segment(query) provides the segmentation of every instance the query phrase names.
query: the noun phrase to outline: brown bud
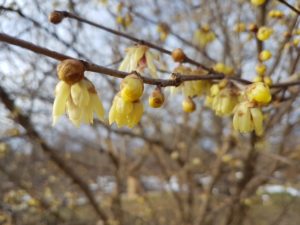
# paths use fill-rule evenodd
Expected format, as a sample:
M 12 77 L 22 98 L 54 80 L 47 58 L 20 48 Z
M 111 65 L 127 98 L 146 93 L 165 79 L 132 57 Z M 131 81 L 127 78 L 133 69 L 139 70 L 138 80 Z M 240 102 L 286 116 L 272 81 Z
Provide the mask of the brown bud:
M 164 102 L 164 95 L 162 91 L 161 92 L 161 88 L 158 87 L 154 89 L 154 90 L 149 97 L 148 102 L 149 100 L 149 106 L 154 107 L 152 108 L 157 108 L 161 107 Z
M 178 48 L 172 51 L 172 57 L 175 62 L 183 62 L 186 56 L 185 55 L 185 54 L 181 48 Z
M 258 26 L 256 24 L 253 23 L 249 24 L 248 29 L 248 30 L 252 32 L 257 33 L 258 29 Z
M 64 18 L 64 17 L 63 13 L 57 11 L 53 11 L 53 13 L 52 11 L 48 18 L 51 23 L 55 24 L 59 24 Z
M 73 59 L 66 59 L 68 60 L 61 61 L 57 67 L 57 71 L 58 77 L 61 81 L 62 80 L 71 85 L 77 82 L 78 82 L 84 78 L 84 73 L 85 69 L 84 65 L 81 61 Z

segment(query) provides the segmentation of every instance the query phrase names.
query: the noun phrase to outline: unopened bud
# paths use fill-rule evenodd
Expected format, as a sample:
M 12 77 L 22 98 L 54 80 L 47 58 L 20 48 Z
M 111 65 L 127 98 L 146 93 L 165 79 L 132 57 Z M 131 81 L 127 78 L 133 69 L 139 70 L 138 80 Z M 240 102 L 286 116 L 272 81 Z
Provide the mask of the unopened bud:
M 85 69 L 84 65 L 81 61 L 73 59 L 68 59 L 59 63 L 58 67 L 57 65 L 57 71 L 58 77 L 61 81 L 62 80 L 71 85 L 77 82 L 78 82 L 84 78 L 84 73 Z
M 64 17 L 63 13 L 56 11 L 52 11 L 54 12 L 51 12 L 48 18 L 51 23 L 55 24 L 59 24 L 64 18 Z

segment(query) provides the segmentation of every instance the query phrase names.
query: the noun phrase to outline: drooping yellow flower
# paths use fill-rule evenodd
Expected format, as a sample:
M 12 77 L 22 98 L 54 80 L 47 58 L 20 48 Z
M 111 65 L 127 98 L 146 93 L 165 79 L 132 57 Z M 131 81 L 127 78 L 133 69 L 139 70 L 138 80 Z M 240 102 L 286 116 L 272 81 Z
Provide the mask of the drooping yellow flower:
M 267 104 L 271 101 L 272 97 L 269 87 L 264 83 L 262 82 L 257 82 L 252 84 L 247 88 L 246 92 L 247 98 L 248 96 L 249 101 L 254 102 L 260 104 Z
M 226 65 L 222 63 L 218 63 L 214 65 L 213 70 L 219 73 L 222 73 L 226 75 L 232 75 L 234 73 L 234 69 L 230 66 Z
M 208 25 L 204 25 L 196 30 L 194 34 L 194 42 L 201 48 L 203 48 L 215 40 L 216 38 L 215 34 Z
M 139 76 L 135 74 L 133 74 L 126 76 L 122 81 L 120 86 L 121 92 L 121 97 L 122 97 L 124 101 L 128 101 L 133 102 L 137 100 L 142 96 L 144 89 L 144 85 L 142 80 Z
M 256 6 L 260 6 L 264 4 L 266 1 L 267 0 L 251 0 L 251 3 Z
M 221 116 L 226 116 L 230 115 L 233 111 L 234 107 L 236 106 L 238 102 L 239 94 L 238 89 L 234 86 L 230 85 L 223 88 L 215 95 L 213 97 L 211 104 L 211 109 L 215 111 L 216 115 Z
M 206 96 L 205 105 L 215 111 L 216 115 L 222 116 L 226 116 L 230 115 L 233 111 L 234 108 L 238 102 L 239 96 L 239 91 L 233 84 L 228 82 L 229 81 L 225 79 L 220 82 L 221 83 L 211 85 L 210 93 Z
M 270 38 L 270 37 L 273 33 L 273 29 L 265 26 L 261 27 L 260 27 L 257 33 L 257 37 L 260 41 L 264 41 Z
M 104 120 L 104 109 L 101 101 L 98 96 L 94 86 L 88 79 L 84 79 L 72 85 L 70 85 L 63 81 L 61 81 L 57 84 L 55 94 L 55 98 L 53 106 L 53 114 L 52 112 L 53 120 L 53 126 L 57 123 L 58 118 L 67 112 L 68 116 L 70 120 L 74 125 L 79 126 L 83 123 L 89 124 L 93 124 L 93 115 L 95 112 L 99 119 Z
M 125 57 L 119 67 L 119 70 L 126 72 L 131 72 L 135 71 L 139 72 L 143 72 L 145 68 L 148 68 L 150 73 L 152 77 L 157 78 L 157 72 L 156 67 L 154 63 L 155 60 L 158 60 L 158 57 L 156 56 L 151 52 L 149 50 L 148 46 L 142 45 L 138 45 L 131 47 L 127 48 L 126 52 L 127 52 Z
M 141 101 L 139 100 L 132 102 L 124 101 L 119 92 L 114 98 L 109 114 L 109 123 L 111 124 L 115 122 L 116 123 L 118 127 L 129 126 L 127 127 L 132 128 L 137 125 L 139 121 L 140 121 L 143 114 L 143 105 Z
M 254 106 L 254 104 L 247 101 L 246 101 L 239 103 L 236 107 L 234 111 L 233 122 L 233 128 L 238 131 L 242 133 L 245 133 L 255 131 L 256 135 L 260 136 L 262 135 L 264 131 L 263 126 L 263 114 L 261 110 L 261 108 L 257 107 Z

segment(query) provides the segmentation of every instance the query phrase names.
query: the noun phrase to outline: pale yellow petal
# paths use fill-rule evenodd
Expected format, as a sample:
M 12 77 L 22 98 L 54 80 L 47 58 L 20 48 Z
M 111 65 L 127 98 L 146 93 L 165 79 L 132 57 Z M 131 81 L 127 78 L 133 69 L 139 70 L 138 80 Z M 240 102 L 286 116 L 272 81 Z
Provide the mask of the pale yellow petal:
M 141 119 L 141 118 L 143 114 L 144 108 L 142 102 L 139 101 L 139 102 L 134 103 L 133 107 L 132 112 L 129 116 L 129 120 L 128 127 L 131 128 L 132 128 L 138 124 Z
M 260 109 L 258 108 L 252 108 L 250 109 L 253 122 L 256 135 L 260 136 L 262 135 L 264 131 L 263 124 L 263 115 Z
M 79 126 L 81 121 L 82 121 L 82 118 L 83 112 L 82 108 L 79 107 L 74 104 L 71 98 L 69 98 L 67 102 L 67 110 L 68 116 L 70 120 L 74 125 Z
M 146 60 L 148 68 L 150 73 L 153 78 L 157 78 L 157 71 L 153 61 L 154 61 L 154 58 L 151 52 L 147 51 L 145 57 L 146 55 Z
M 93 94 L 89 97 L 91 97 L 92 107 L 92 111 L 94 111 L 98 117 L 99 119 L 103 121 L 104 120 L 105 112 L 103 105 L 100 99 L 97 94 Z
M 126 72 L 132 72 L 130 71 L 129 71 L 130 65 L 130 55 L 126 55 L 119 67 L 119 70 L 122 71 Z
M 56 96 L 53 105 L 53 110 L 52 114 L 53 118 L 53 125 L 55 125 L 56 124 L 59 117 L 65 113 L 66 106 L 66 102 L 70 94 L 70 86 L 66 83 L 62 81 L 60 81 L 56 86 Z
M 76 105 L 80 107 L 87 106 L 89 102 L 89 93 L 87 87 L 87 85 L 83 82 L 85 81 L 81 81 L 77 83 L 76 83 L 71 86 L 71 96 L 74 103 Z
M 110 125 L 116 121 L 116 112 L 117 114 L 116 109 L 116 100 L 115 102 L 116 96 L 113 101 L 112 105 L 109 112 L 109 123 Z

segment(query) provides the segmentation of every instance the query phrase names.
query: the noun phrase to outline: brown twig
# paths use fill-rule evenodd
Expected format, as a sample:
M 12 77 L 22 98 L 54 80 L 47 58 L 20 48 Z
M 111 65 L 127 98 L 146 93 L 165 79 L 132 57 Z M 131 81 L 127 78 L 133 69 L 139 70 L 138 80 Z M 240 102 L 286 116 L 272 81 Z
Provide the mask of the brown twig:
M 142 40 L 125 33 L 118 31 L 115 30 L 102 25 L 83 18 L 79 16 L 69 12 L 65 11 L 55 11 L 53 12 L 61 14 L 64 18 L 69 18 L 74 19 L 83 23 L 85 23 L 98 28 L 104 30 L 108 32 L 127 39 L 137 43 L 145 45 L 149 47 L 165 54 L 171 55 L 172 51 L 163 48 L 148 41 Z M 212 69 L 192 59 L 186 56 L 185 55 L 184 63 L 189 63 L 196 66 L 211 72 L 213 71 Z
M 221 74 L 197 75 L 187 75 L 175 73 L 175 79 L 155 79 L 143 76 L 140 76 L 146 84 L 154 85 L 158 85 L 162 87 L 172 86 L 176 86 L 180 85 L 183 81 L 206 80 L 220 80 L 225 78 L 225 75 Z M 68 59 L 72 57 L 41 47 L 31 43 L 8 35 L 0 32 L 0 41 L 4 42 L 21 47 L 36 53 L 44 55 L 57 60 L 63 60 Z M 115 77 L 119 78 L 123 78 L 131 73 L 124 72 L 117 70 L 112 69 L 98 65 L 82 60 L 85 66 L 87 71 L 89 71 L 104 74 Z M 288 82 L 275 84 L 270 87 L 274 88 L 286 88 L 291 86 L 300 85 L 300 81 L 295 81 L 293 82 Z M 250 84 L 253 83 L 247 80 L 235 77 L 226 77 L 229 79 L 244 84 Z
M 299 10 L 289 3 L 284 0 L 276 0 L 279 2 L 285 5 L 293 11 L 297 13 L 298 14 L 300 14 L 300 10 Z

